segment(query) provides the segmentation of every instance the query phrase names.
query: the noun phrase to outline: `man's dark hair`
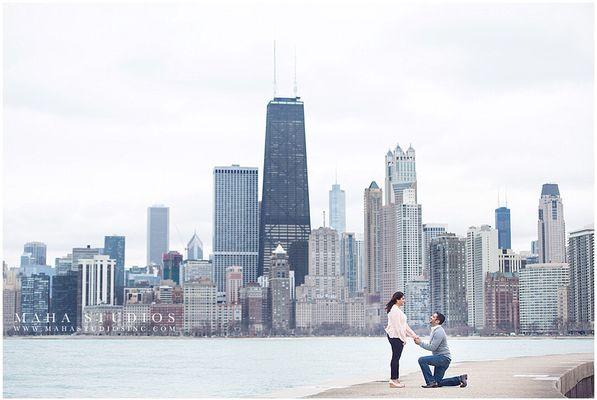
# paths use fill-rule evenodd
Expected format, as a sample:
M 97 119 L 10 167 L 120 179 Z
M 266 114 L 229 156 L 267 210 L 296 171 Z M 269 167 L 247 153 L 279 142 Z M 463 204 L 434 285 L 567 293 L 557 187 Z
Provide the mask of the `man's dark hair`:
M 443 324 L 445 320 L 445 316 L 441 313 L 437 312 L 435 313 L 437 316 L 437 320 L 438 320 L 440 325 L 442 325 Z

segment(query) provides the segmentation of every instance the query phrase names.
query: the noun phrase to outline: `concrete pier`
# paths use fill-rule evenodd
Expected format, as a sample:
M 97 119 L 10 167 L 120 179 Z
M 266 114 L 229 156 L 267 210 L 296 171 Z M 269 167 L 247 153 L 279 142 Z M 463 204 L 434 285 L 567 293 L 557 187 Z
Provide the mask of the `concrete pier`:
M 572 390 L 578 382 L 585 381 L 580 386 L 585 387 L 587 381 L 592 382 L 594 354 L 590 353 L 580 353 L 504 359 L 504 360 L 452 363 L 446 373 L 446 377 L 468 374 L 468 384 L 467 388 L 447 387 L 425 389 L 420 386 L 425 383 L 421 372 L 407 374 L 400 379 L 407 387 L 399 389 L 389 387 L 387 380 L 362 383 L 343 388 L 330 389 L 309 397 L 346 398 L 400 397 L 407 398 L 552 398 L 561 398 Z

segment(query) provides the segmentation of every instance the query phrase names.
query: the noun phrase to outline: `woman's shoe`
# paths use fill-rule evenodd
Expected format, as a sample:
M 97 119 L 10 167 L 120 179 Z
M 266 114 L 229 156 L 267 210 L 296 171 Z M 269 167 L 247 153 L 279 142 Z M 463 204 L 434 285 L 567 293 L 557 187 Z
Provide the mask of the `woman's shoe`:
M 395 382 L 392 380 L 390 380 L 389 383 L 390 388 L 403 388 L 406 386 L 403 383 L 399 382 Z

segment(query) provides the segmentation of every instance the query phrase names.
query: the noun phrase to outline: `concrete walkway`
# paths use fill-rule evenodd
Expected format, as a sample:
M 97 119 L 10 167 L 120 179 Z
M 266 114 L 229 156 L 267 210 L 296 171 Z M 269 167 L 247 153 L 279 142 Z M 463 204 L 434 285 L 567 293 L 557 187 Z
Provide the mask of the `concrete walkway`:
M 453 387 L 447 387 L 428 389 L 420 388 L 424 381 L 421 372 L 404 375 L 401 380 L 407 386 L 401 389 L 389 388 L 387 380 L 370 382 L 351 386 L 344 388 L 334 388 L 309 397 L 346 398 L 365 397 L 442 398 L 544 398 L 563 397 L 555 386 L 560 376 L 582 364 L 594 360 L 594 355 L 590 353 L 570 354 L 512 358 L 503 360 L 456 363 L 451 364 L 447 372 L 446 377 L 468 374 L 468 384 L 467 388 Z

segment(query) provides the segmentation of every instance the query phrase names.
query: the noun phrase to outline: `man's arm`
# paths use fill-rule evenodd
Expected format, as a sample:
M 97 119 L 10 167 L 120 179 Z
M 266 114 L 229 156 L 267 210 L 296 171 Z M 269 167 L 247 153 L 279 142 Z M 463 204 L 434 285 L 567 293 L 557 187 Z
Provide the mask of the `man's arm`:
M 430 351 L 434 351 L 438 348 L 442 341 L 445 335 L 443 332 L 439 333 L 438 330 L 435 330 L 432 335 L 429 343 L 426 343 L 422 341 L 420 341 L 419 346 L 425 349 Z

